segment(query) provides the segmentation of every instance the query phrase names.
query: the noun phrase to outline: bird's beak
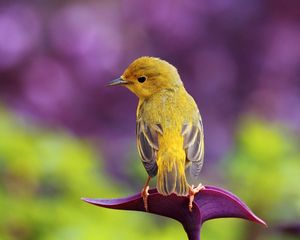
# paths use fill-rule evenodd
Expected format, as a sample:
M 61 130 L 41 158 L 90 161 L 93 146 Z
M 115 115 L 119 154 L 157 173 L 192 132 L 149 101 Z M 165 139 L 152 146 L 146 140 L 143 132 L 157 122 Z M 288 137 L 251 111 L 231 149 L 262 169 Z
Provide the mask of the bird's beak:
M 120 78 L 113 80 L 106 85 L 109 86 L 123 85 L 129 83 L 125 80 L 123 80 L 120 76 Z

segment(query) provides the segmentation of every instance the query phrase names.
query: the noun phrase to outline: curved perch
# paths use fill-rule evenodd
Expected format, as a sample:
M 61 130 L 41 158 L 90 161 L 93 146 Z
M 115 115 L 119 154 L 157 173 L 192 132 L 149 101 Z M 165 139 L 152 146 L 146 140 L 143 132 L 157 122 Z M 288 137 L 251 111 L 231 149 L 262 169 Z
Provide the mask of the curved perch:
M 180 222 L 183 226 L 188 236 L 189 240 L 200 240 L 200 232 L 202 224 L 206 221 L 217 218 L 240 218 L 255 222 L 264 226 L 267 227 L 266 223 L 255 215 L 244 202 L 241 201 L 238 197 L 223 189 L 211 186 L 205 186 L 205 188 L 195 195 L 192 212 L 190 212 L 187 206 L 189 199 L 186 197 L 181 197 L 174 194 L 168 196 L 164 196 L 158 193 L 156 189 L 149 190 L 148 205 L 148 213 L 156 214 L 174 219 Z M 84 201 L 97 206 L 114 209 L 139 211 L 146 212 L 144 206 L 143 200 L 140 193 L 125 198 L 109 199 L 98 199 L 82 198 Z

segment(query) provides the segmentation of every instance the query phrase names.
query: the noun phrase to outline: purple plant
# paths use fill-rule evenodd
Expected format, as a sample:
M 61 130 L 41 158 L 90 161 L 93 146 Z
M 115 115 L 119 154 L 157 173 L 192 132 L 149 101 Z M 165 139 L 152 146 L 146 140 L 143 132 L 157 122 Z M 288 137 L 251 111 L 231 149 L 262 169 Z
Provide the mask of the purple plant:
M 234 195 L 226 190 L 211 186 L 207 186 L 197 194 L 196 193 L 192 212 L 189 211 L 188 206 L 188 198 L 177 196 L 174 194 L 168 196 L 164 196 L 158 193 L 156 189 L 149 190 L 149 194 L 148 203 L 149 213 L 155 214 L 175 219 L 181 223 L 188 236 L 188 240 L 199 240 L 201 227 L 204 222 L 212 219 L 221 218 L 242 218 L 262 225 L 267 226 L 265 222 L 259 218 L 251 211 L 247 205 Z M 138 194 L 124 198 L 110 199 L 96 199 L 82 198 L 86 202 L 98 206 L 107 208 L 123 210 L 145 211 L 142 197 Z
M 283 233 L 286 234 L 293 236 L 298 236 L 299 238 L 300 234 L 300 223 L 299 223 L 300 221 L 294 221 L 296 222 L 286 223 L 288 224 L 283 224 L 277 227 L 278 230 Z

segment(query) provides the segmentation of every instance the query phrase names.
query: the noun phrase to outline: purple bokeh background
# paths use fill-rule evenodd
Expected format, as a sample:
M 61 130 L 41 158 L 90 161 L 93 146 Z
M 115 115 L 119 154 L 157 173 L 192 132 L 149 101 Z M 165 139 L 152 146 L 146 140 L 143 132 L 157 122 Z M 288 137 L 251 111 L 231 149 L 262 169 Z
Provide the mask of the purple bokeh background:
M 100 139 L 99 149 L 106 150 L 107 159 L 113 159 L 111 163 L 122 161 L 125 151 L 134 143 L 135 125 L 135 112 L 137 99 L 125 89 L 117 88 L 106 88 L 105 83 L 121 75 L 123 71 L 132 60 L 143 55 L 157 56 L 168 61 L 177 67 L 188 90 L 196 100 L 203 116 L 206 138 L 206 159 L 208 165 L 220 159 L 231 147 L 233 130 L 241 115 L 245 113 L 254 113 L 276 121 L 281 121 L 294 130 L 299 132 L 300 112 L 300 1 L 261 0 L 185 1 L 162 1 L 159 5 L 154 1 L 42 1 L 31 0 L 25 1 L 1 1 L 0 3 L 0 96 L 1 102 L 18 112 L 46 126 L 55 127 L 64 127 L 81 136 Z

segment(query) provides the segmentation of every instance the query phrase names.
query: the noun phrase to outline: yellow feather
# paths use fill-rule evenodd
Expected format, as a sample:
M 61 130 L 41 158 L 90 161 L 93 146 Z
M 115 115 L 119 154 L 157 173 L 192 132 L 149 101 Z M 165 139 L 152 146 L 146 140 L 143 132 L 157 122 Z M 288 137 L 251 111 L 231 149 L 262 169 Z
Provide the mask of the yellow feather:
M 196 104 L 192 97 L 186 91 L 178 73 L 176 68 L 167 62 L 157 58 L 147 57 L 141 57 L 133 62 L 125 71 L 121 77 L 124 82 L 126 87 L 138 96 L 139 100 L 137 111 L 137 122 L 141 123 L 140 135 L 138 135 L 138 148 L 145 165 L 153 167 L 153 163 L 157 165 L 157 189 L 161 194 L 168 195 L 174 192 L 179 195 L 188 195 L 189 184 L 186 179 L 186 167 L 189 163 L 194 161 L 194 170 L 197 177 L 202 165 L 204 149 L 203 144 L 203 132 L 201 118 Z M 193 137 L 188 138 L 188 135 L 183 135 L 183 128 L 185 125 L 192 126 L 196 126 Z M 190 141 L 187 148 L 183 146 L 185 141 Z M 158 150 L 153 147 L 157 139 L 158 145 Z M 139 77 L 144 77 L 145 81 L 139 82 Z M 191 159 L 186 159 L 189 154 Z M 187 129 L 193 129 L 192 127 Z

